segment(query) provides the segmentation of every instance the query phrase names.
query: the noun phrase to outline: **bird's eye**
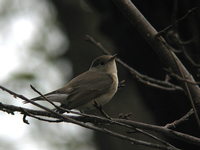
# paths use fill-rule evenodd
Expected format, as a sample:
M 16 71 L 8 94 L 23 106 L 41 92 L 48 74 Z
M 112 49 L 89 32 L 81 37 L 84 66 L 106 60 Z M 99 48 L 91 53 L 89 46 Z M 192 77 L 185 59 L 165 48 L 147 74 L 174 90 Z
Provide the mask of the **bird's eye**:
M 104 65 L 104 62 L 100 62 L 100 65 Z

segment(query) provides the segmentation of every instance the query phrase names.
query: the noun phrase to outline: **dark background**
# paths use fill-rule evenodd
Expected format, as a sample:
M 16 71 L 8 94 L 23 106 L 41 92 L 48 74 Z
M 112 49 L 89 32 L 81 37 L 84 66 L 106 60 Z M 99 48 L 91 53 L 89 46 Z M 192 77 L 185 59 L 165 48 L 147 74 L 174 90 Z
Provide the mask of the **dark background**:
M 161 64 L 159 59 L 147 43 L 127 20 L 110 0 L 103 0 L 99 1 L 91 0 L 86 0 L 87 4 L 85 4 L 80 7 L 80 1 L 53 0 L 51 1 L 57 10 L 59 21 L 62 26 L 63 31 L 68 34 L 70 41 L 69 51 L 62 57 L 69 57 L 73 62 L 74 70 L 75 74 L 81 71 L 84 65 L 89 63 L 94 57 L 102 54 L 102 52 L 96 47 L 85 42 L 84 39 L 85 34 L 89 34 L 93 36 L 111 51 L 118 54 L 118 57 L 137 70 L 142 73 L 152 77 L 164 80 L 166 72 L 164 70 L 164 66 Z M 133 112 L 133 116 L 137 120 L 149 123 L 153 122 L 158 125 L 164 125 L 179 118 L 187 112 L 191 107 L 188 99 L 182 92 L 169 92 L 145 86 L 137 81 L 122 67 L 118 64 L 119 72 L 119 77 L 126 80 L 126 87 L 120 90 L 111 103 L 105 106 L 106 111 L 111 114 L 114 115 L 121 113 Z M 133 2 L 152 25 L 153 25 L 158 32 L 171 24 L 178 18 L 186 14 L 188 10 L 194 7 L 199 7 L 200 2 L 193 0 L 184 0 L 180 1 L 176 0 L 147 0 L 143 1 L 135 0 Z M 196 37 L 191 43 L 185 46 L 188 54 L 196 63 L 199 63 L 199 14 L 199 10 L 179 23 L 175 30 L 183 41 L 189 40 Z M 133 149 L 133 145 L 130 144 L 103 134 L 95 133 L 95 141 L 98 147 L 103 150 L 118 149 Z M 199 136 L 199 131 L 193 118 L 176 128 L 178 130 L 192 135 Z M 195 77 L 198 81 L 198 68 L 193 66 L 185 57 L 181 52 L 178 56 Z M 198 149 L 197 147 L 175 140 L 171 140 L 171 142 L 181 149 Z M 84 9 L 84 5 L 88 5 L 90 10 Z M 179 48 L 175 44 L 171 43 L 175 48 Z M 145 148 L 140 146 L 136 149 L 143 149 Z
M 10 82 L 3 82 L 6 87 L 10 85 L 17 92 L 23 90 L 19 93 L 26 95 L 26 90 L 33 92 L 28 88 L 31 83 L 43 92 L 49 92 L 50 88 L 54 91 L 60 83 L 59 76 L 49 76 L 53 72 L 48 72 L 49 67 L 39 60 L 47 59 L 49 64 L 53 65 L 67 80 L 87 70 L 91 62 L 94 58 L 103 54 L 98 48 L 85 40 L 85 35 L 88 34 L 92 36 L 101 43 L 113 54 L 117 53 L 119 58 L 141 73 L 160 80 L 165 80 L 166 74 L 165 68 L 159 58 L 148 44 L 134 27 L 121 13 L 111 0 L 48 0 L 39 2 L 46 2 L 42 5 L 48 5 L 50 11 L 49 12 L 53 17 L 44 21 L 42 30 L 35 38 L 31 45 L 32 52 L 37 50 L 48 54 L 47 58 L 41 53 L 27 57 L 23 63 L 25 65 L 31 66 L 32 63 L 30 57 L 35 58 L 40 64 L 36 68 L 42 69 L 36 72 L 30 67 L 23 69 L 22 73 L 20 69 L 17 70 L 19 74 L 12 75 Z M 189 100 L 183 92 L 177 91 L 172 92 L 150 87 L 138 81 L 124 68 L 118 63 L 118 74 L 120 80 L 126 80 L 126 86 L 118 90 L 112 101 L 104 106 L 105 111 L 112 117 L 117 117 L 121 114 L 132 113 L 131 119 L 141 122 L 163 126 L 181 117 L 188 112 L 191 108 Z M 29 134 L 38 147 L 46 140 L 47 145 L 53 145 L 53 149 L 67 149 L 82 150 L 84 145 L 91 144 L 95 150 L 119 150 L 123 149 L 128 150 L 142 150 L 151 148 L 139 146 L 130 143 L 98 132 L 90 133 L 87 138 L 92 134 L 92 138 L 87 142 L 80 140 L 85 138 L 86 134 L 82 134 L 79 129 L 80 137 L 73 136 L 67 132 L 63 128 L 59 128 L 54 124 L 39 122 L 28 127 Z M 199 80 L 199 67 L 192 64 L 187 57 L 189 56 L 196 64 L 200 63 L 199 55 L 200 45 L 199 37 L 200 21 L 200 10 L 198 10 L 191 14 L 173 28 L 172 32 L 167 32 L 164 36 L 170 45 L 180 52 L 176 54 L 198 82 Z M 191 9 L 200 5 L 200 0 L 134 0 L 133 2 L 141 12 L 157 31 L 160 31 L 174 22 L 179 18 L 183 16 Z M 13 1 L 3 0 L 6 7 L 0 8 L 1 22 L 4 18 L 5 23 L 9 24 L 9 17 L 15 16 L 19 12 L 24 11 L 23 15 L 27 15 L 20 5 L 27 3 L 30 8 L 24 8 L 34 12 L 36 10 L 33 1 L 31 6 L 31 0 L 23 1 Z M 48 27 L 56 25 L 67 38 L 66 43 L 60 42 L 62 46 L 58 46 L 52 51 L 48 52 L 48 32 L 50 33 L 54 30 Z M 193 116 L 188 121 L 176 127 L 177 131 L 200 137 L 200 132 Z M 186 150 L 190 149 L 194 150 L 198 150 L 199 147 L 166 137 L 161 138 L 167 140 L 175 146 L 181 149 Z M 15 145 L 6 143 L 4 138 L 0 135 L 0 150 L 2 145 L 7 149 L 16 150 Z M 35 72 L 42 75 L 42 77 L 48 76 L 48 77 L 46 82 L 39 82 L 34 75 Z M 186 41 L 191 41 L 187 44 L 183 45 L 178 44 L 174 39 L 178 36 L 179 40 Z M 131 136 L 140 139 L 146 139 L 140 134 L 133 132 Z M 50 87 L 48 83 L 59 83 Z M 122 131 L 121 129 L 114 126 L 115 130 Z M 54 36 L 53 40 L 57 40 L 58 36 Z M 176 84 L 177 81 L 173 79 L 172 82 Z M 32 124 L 35 120 L 30 119 Z M 80 143 L 76 142 L 79 137 Z M 70 129 L 66 124 L 65 128 Z M 18 10 L 13 10 L 17 6 Z M 17 53 L 23 53 L 22 50 Z M 25 86 L 25 90 L 21 87 Z M 46 87 L 46 91 L 42 87 Z M 33 72 L 29 73 L 30 69 Z

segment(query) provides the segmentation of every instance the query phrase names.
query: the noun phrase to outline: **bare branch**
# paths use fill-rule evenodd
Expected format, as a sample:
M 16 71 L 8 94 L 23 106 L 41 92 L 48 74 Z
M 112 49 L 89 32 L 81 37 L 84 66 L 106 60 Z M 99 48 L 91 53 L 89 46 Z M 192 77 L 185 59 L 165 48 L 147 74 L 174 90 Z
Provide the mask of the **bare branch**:
M 33 90 L 34 91 L 40 95 L 44 100 L 48 102 L 56 108 L 58 109 L 60 108 L 51 101 L 46 98 L 42 93 L 37 90 L 34 86 L 30 85 L 30 86 Z
M 190 142 L 189 141 L 193 143 L 193 144 L 200 145 L 200 138 L 195 137 L 190 135 L 175 131 L 167 128 L 154 125 L 147 124 L 139 122 L 134 121 L 132 120 L 118 119 L 114 119 L 114 121 L 122 122 L 123 123 L 134 126 L 134 127 L 147 130 L 150 130 L 161 133 L 166 136 L 167 136 L 177 139 L 182 140 L 186 142 Z
M 122 59 L 117 58 L 116 60 L 132 74 L 137 80 L 146 85 L 149 86 L 163 90 L 171 91 L 175 91 L 178 90 L 182 91 L 184 90 L 180 87 L 171 83 L 164 81 L 163 81 L 149 77 L 150 76 L 144 75 L 142 74 L 137 71 L 121 60 Z M 99 48 L 106 54 L 110 54 L 110 53 L 101 43 L 96 41 L 92 36 L 88 35 L 86 35 L 86 40 L 97 46 Z
M 172 25 L 170 25 L 158 33 L 157 34 L 156 36 L 160 36 L 168 31 L 177 25 L 177 24 L 185 19 L 200 8 L 196 7 L 194 8 L 193 8 L 189 10 L 188 11 L 185 15 L 180 18 L 176 20 L 175 21 Z
M 162 143 L 165 145 L 175 148 L 177 147 L 175 147 L 169 143 L 151 134 L 147 132 L 137 128 L 135 130 L 150 137 L 153 139 Z
M 0 86 L 0 90 L 1 89 L 7 92 L 15 97 L 17 97 L 29 102 L 38 107 L 46 111 L 47 111 L 48 114 L 53 114 L 53 118 L 54 117 L 61 121 L 62 120 L 65 122 L 70 122 L 86 128 L 101 132 L 118 138 L 121 139 L 129 141 L 132 143 L 139 145 L 161 149 L 168 150 L 179 150 L 177 149 L 169 146 L 152 143 L 145 141 L 140 140 L 130 137 L 127 136 L 117 132 L 115 132 L 105 128 L 101 128 L 90 124 L 86 124 L 77 120 L 76 119 L 66 115 L 60 114 L 56 112 L 35 102 L 30 100 L 24 96 L 22 95 L 20 95 L 12 91 L 7 89 L 4 87 Z M 28 110 L 29 113 L 26 113 L 26 109 L 24 108 L 14 106 L 14 107 L 12 105 L 12 108 L 17 108 L 20 112 L 28 116 L 31 111 Z M 102 118 L 102 119 L 112 123 L 116 123 L 111 120 L 104 118 Z M 5 110 L 2 103 L 0 103 L 0 110 Z M 46 120 L 39 117 L 34 117 L 37 119 L 39 119 L 43 121 L 45 121 Z M 29 116 L 33 117 L 34 116 L 32 115 Z M 26 117 L 25 115 L 24 119 Z M 9 109 L 8 106 L 7 108 Z M 98 118 L 100 118 L 99 116 Z M 120 124 L 119 122 L 118 124 Z M 126 126 L 128 126 L 127 124 Z
M 178 80 L 186 82 L 190 84 L 199 85 L 200 85 L 200 82 L 196 82 L 188 80 L 186 77 L 184 78 L 180 76 L 179 75 L 174 73 L 170 73 L 169 75 L 176 78 Z
M 176 120 L 171 123 L 166 124 L 164 127 L 167 128 L 173 129 L 174 128 L 180 124 L 181 124 L 189 119 L 190 116 L 194 114 L 194 112 L 192 109 L 182 117 L 180 119 Z
M 149 146 L 149 143 L 144 143 L 135 139 L 131 138 L 126 138 L 124 135 L 120 136 L 116 133 L 112 134 L 112 130 L 111 132 L 107 130 L 106 131 L 103 129 L 92 125 L 86 124 L 83 122 L 100 123 L 106 123 L 114 124 L 126 127 L 132 129 L 138 128 L 152 131 L 157 132 L 166 136 L 167 136 L 181 140 L 198 145 L 200 145 L 200 138 L 195 137 L 193 136 L 168 129 L 167 128 L 154 125 L 147 124 L 130 120 L 122 119 L 112 118 L 112 120 L 102 117 L 91 115 L 86 115 L 90 117 L 82 116 L 84 117 L 78 116 L 70 116 L 59 114 L 41 105 L 36 103 L 38 107 L 43 109 L 43 107 L 45 111 L 37 111 L 24 108 L 10 105 L 7 105 L 0 103 L 0 109 L 4 111 L 8 110 L 11 111 L 18 111 L 24 114 L 27 112 L 26 115 L 29 115 L 29 113 L 36 115 L 43 116 L 51 117 L 52 118 L 61 119 L 65 122 L 70 122 L 92 130 L 98 131 L 111 135 L 115 136 L 122 139 L 126 139 L 135 143 L 141 145 Z M 9 93 L 24 100 L 30 100 L 25 97 L 7 89 L 1 86 L 0 87 L 0 88 Z M 158 145 L 150 145 L 153 147 L 158 148 Z M 33 101 L 30 101 L 32 104 L 36 106 Z
M 171 50 L 169 46 L 167 46 L 166 41 L 160 36 L 156 36 L 158 33 L 153 27 L 140 12 L 130 0 L 113 0 L 113 1 L 116 5 L 128 19 L 132 24 L 140 33 L 143 37 L 152 47 L 155 52 L 156 52 L 160 59 L 167 68 L 171 68 L 173 72 L 183 77 L 188 77 L 189 81 L 195 82 L 194 78 L 193 77 L 177 57 Z M 199 100 L 200 94 L 200 89 L 197 85 L 189 84 L 185 84 L 185 82 L 181 82 L 183 83 L 180 83 L 181 87 L 187 92 L 188 96 L 189 99 L 194 110 L 196 119 L 199 126 L 200 128 L 200 123 L 198 111 L 200 112 L 200 98 Z

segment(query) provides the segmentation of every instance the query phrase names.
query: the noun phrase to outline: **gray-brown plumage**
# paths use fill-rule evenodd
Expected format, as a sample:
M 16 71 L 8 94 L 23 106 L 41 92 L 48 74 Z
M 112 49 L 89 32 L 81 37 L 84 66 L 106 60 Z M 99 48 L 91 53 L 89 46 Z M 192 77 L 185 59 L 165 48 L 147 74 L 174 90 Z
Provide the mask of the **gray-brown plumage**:
M 117 90 L 118 84 L 117 69 L 115 61 L 115 54 L 114 56 L 110 55 L 102 55 L 104 56 L 97 57 L 92 63 L 89 70 L 85 72 L 74 78 L 64 86 L 64 87 L 49 93 L 45 94 L 45 97 L 49 100 L 53 102 L 57 102 L 61 103 L 62 106 L 68 109 L 77 109 L 81 111 L 86 111 L 94 108 L 94 102 L 95 100 L 98 104 L 103 105 L 108 102 L 109 102 L 112 97 L 113 97 Z M 35 101 L 38 100 L 45 100 L 41 97 L 38 97 L 31 99 Z

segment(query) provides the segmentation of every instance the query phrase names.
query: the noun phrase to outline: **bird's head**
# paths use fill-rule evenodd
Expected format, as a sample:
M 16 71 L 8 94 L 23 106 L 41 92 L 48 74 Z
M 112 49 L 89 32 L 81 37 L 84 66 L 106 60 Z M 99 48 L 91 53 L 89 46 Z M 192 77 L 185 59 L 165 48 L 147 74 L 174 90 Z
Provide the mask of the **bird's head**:
M 117 69 L 115 61 L 116 55 L 116 54 L 114 55 L 103 55 L 98 57 L 94 59 L 90 67 L 90 70 L 101 71 L 99 72 L 113 73 L 117 73 Z

